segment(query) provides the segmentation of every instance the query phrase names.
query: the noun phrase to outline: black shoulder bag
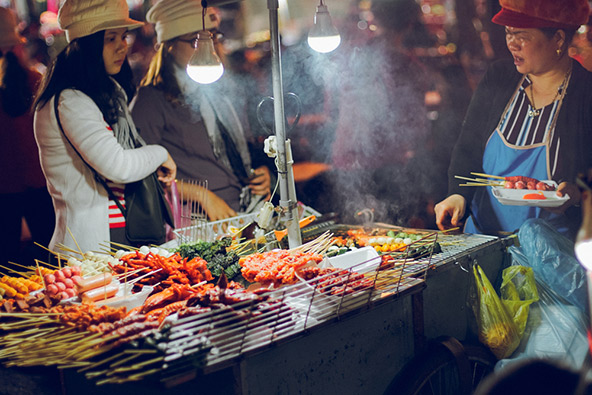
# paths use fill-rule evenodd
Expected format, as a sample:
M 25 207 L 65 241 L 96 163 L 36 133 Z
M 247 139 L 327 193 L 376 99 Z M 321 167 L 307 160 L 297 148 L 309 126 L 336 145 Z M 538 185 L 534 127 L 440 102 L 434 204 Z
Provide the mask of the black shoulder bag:
M 57 123 L 63 135 L 83 161 L 92 171 L 96 180 L 105 188 L 110 199 L 116 203 L 126 220 L 126 238 L 137 246 L 153 244 L 159 245 L 166 241 L 166 233 L 165 222 L 174 228 L 173 215 L 165 197 L 165 193 L 159 181 L 155 172 L 143 179 L 132 183 L 125 184 L 125 201 L 126 207 L 122 206 L 120 202 L 106 182 L 83 158 L 66 135 L 60 122 L 58 109 L 59 95 L 55 95 L 54 106 Z

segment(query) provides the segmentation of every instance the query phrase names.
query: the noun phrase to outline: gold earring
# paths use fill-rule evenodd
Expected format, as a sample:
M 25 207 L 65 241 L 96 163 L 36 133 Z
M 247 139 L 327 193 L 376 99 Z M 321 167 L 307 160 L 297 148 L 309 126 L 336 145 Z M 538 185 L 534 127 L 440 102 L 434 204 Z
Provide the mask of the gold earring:
M 562 50 L 561 49 L 557 49 L 556 52 L 558 57 L 561 57 L 562 53 Z

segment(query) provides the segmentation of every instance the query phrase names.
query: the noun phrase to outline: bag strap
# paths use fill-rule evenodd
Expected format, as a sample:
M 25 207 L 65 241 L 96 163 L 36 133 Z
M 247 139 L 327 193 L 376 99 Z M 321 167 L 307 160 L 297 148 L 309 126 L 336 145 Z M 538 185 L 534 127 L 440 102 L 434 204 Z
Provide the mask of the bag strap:
M 127 210 L 123 206 L 118 198 L 114 194 L 112 190 L 108 185 L 104 178 L 100 176 L 94 168 L 88 164 L 79 152 L 72 143 L 65 132 L 62 125 L 60 120 L 58 107 L 59 103 L 59 96 L 62 94 L 59 91 L 54 98 L 54 108 L 56 119 L 59 129 L 70 145 L 78 155 L 83 162 L 93 173 L 94 177 L 105 189 L 110 199 L 114 201 L 122 213 L 124 217 L 127 217 Z

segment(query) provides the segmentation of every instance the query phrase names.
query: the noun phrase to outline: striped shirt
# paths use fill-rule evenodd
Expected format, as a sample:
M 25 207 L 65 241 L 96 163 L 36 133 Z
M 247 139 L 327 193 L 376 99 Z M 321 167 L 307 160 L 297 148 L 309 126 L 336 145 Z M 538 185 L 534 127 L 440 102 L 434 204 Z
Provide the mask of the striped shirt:
M 521 147 L 526 147 L 537 144 L 541 144 L 549 141 L 549 153 L 551 176 L 555 173 L 560 143 L 560 138 L 554 134 L 554 119 L 556 118 L 561 100 L 556 100 L 544 107 L 536 110 L 540 115 L 532 117 L 528 113 L 534 110 L 526 93 L 526 89 L 530 86 L 531 82 L 526 75 L 522 83 L 503 117 L 498 130 L 509 144 Z M 562 92 L 564 88 L 563 83 L 559 88 L 558 98 L 562 97 Z
M 116 228 L 121 228 L 125 227 L 126 223 L 125 218 L 117 205 L 113 199 L 109 199 L 109 226 L 111 229 Z M 123 184 L 119 184 L 106 180 L 107 184 L 112 191 L 114 196 L 118 199 L 122 206 L 125 208 L 125 195 L 124 197 L 125 185 Z

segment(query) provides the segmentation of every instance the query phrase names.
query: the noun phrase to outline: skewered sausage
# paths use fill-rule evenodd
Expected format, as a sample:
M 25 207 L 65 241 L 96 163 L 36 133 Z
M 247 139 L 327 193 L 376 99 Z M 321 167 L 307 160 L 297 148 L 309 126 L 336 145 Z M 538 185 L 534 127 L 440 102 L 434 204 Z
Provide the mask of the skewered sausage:
M 85 292 L 97 288 L 102 287 L 112 282 L 112 275 L 109 273 L 102 273 L 88 278 L 79 277 L 81 278 L 76 278 L 75 283 L 79 293 Z
M 114 283 L 108 285 L 88 290 L 84 292 L 80 293 L 80 295 L 82 302 L 92 302 L 100 300 L 109 298 L 115 296 L 119 289 L 119 283 Z

